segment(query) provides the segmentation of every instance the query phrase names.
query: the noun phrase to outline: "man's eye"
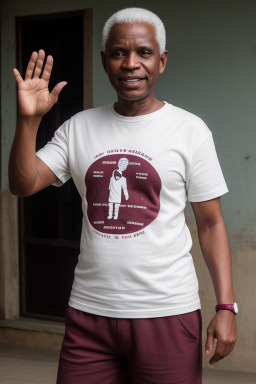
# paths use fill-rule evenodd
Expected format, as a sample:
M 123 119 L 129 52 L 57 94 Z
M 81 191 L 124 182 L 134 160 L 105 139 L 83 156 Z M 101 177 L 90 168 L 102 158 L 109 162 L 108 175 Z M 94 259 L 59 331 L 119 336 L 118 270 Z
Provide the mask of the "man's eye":
M 152 53 L 150 51 L 144 50 L 139 53 L 143 56 L 148 56 Z
M 125 56 L 124 55 L 124 53 L 120 51 L 116 51 L 118 52 L 114 52 L 113 55 L 115 57 Z

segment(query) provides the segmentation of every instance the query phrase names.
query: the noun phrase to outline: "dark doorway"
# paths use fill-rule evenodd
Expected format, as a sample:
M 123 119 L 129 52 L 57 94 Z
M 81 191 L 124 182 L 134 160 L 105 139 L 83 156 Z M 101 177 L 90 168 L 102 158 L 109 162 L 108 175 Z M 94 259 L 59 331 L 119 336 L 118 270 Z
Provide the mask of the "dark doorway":
M 21 316 L 34 317 L 49 319 L 63 319 L 65 313 L 72 285 L 75 266 L 78 258 L 82 219 L 81 200 L 71 179 L 62 188 L 50 187 L 30 197 L 19 199 L 20 256 L 21 306 Z M 61 80 L 66 80 L 68 84 L 61 94 L 58 102 L 48 114 L 44 117 L 40 126 L 37 138 L 37 150 L 45 145 L 52 137 L 56 129 L 66 120 L 83 109 L 91 107 L 92 91 L 91 69 L 92 65 L 92 14 L 91 10 L 17 18 L 17 65 L 23 75 L 32 51 L 42 49 L 54 57 L 54 66 L 49 86 L 50 90 Z

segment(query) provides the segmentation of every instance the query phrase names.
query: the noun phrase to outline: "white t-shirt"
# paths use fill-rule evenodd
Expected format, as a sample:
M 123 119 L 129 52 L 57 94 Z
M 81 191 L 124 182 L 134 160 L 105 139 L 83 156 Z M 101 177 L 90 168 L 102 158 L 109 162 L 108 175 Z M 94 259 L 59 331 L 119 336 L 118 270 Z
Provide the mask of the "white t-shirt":
M 185 223 L 184 210 L 187 201 L 198 202 L 213 199 L 227 192 L 227 188 L 218 161 L 211 133 L 202 120 L 194 115 L 172 105 L 166 103 L 161 109 L 150 114 L 134 117 L 125 117 L 116 113 L 112 104 L 78 113 L 57 130 L 54 139 L 36 154 L 54 173 L 58 178 L 56 185 L 61 185 L 72 177 L 82 199 L 83 222 L 79 260 L 75 270 L 75 275 L 69 305 L 77 309 L 95 314 L 120 318 L 151 318 L 186 313 L 200 308 L 200 301 L 198 293 L 198 283 L 190 251 L 192 244 L 191 235 Z M 114 171 L 118 169 L 118 162 L 122 157 L 130 161 L 122 173 L 128 193 L 128 200 L 121 193 L 118 219 L 108 218 L 109 204 L 109 184 Z

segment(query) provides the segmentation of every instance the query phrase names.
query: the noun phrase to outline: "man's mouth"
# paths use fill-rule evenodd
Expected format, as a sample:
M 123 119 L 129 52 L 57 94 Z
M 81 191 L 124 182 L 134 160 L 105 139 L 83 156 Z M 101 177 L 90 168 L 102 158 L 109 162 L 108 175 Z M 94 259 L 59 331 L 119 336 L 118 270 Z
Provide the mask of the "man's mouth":
M 123 81 L 130 82 L 135 82 L 143 80 L 140 78 L 136 78 L 134 79 L 122 79 Z
M 128 85 L 132 86 L 136 86 L 142 84 L 140 83 L 146 79 L 142 77 L 120 77 L 119 80 L 124 84 L 130 86 Z

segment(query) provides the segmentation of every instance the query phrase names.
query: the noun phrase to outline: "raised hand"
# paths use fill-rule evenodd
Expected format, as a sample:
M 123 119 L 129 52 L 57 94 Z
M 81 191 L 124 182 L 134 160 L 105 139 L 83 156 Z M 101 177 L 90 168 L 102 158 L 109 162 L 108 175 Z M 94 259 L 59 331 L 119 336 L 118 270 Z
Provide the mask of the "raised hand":
M 27 67 L 24 81 L 17 69 L 14 69 L 13 71 L 18 87 L 19 116 L 24 117 L 41 117 L 48 112 L 57 101 L 59 94 L 67 82 L 63 81 L 57 84 L 53 89 L 51 93 L 49 91 L 49 82 L 53 65 L 53 56 L 48 56 L 43 70 L 43 66 L 45 58 L 45 53 L 42 49 L 37 52 L 33 52 Z

